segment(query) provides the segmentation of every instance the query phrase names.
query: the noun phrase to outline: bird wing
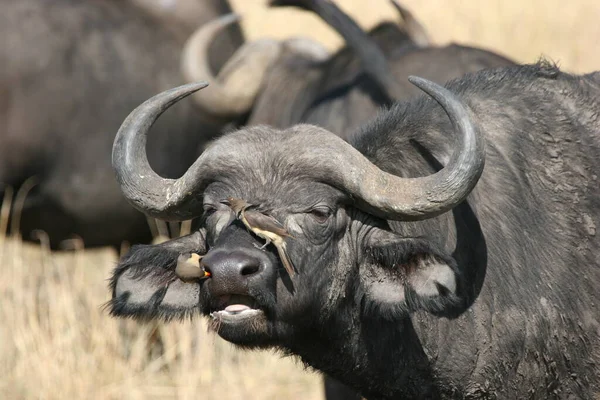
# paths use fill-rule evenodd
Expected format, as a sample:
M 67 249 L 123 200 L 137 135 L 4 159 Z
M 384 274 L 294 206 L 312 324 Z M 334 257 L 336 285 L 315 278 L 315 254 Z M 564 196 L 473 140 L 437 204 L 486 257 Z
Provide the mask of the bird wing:
M 293 277 L 295 274 L 295 269 L 288 255 L 285 247 L 285 243 L 277 245 L 276 246 L 279 257 L 281 260 L 283 265 L 290 277 Z
M 282 237 L 290 237 L 290 235 L 280 222 L 274 218 L 270 216 L 264 214 L 257 211 L 251 211 L 245 210 L 244 215 L 248 223 L 252 227 L 259 228 L 259 229 L 271 232 Z

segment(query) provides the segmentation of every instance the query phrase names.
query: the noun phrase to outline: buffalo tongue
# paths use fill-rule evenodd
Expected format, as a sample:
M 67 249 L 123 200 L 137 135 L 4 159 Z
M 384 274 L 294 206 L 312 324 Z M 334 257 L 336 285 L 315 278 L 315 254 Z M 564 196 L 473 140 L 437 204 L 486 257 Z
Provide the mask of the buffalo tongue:
M 231 304 L 233 305 L 228 305 L 224 310 L 224 311 L 232 313 L 237 313 L 249 310 L 251 310 L 252 309 L 248 306 L 243 304 Z

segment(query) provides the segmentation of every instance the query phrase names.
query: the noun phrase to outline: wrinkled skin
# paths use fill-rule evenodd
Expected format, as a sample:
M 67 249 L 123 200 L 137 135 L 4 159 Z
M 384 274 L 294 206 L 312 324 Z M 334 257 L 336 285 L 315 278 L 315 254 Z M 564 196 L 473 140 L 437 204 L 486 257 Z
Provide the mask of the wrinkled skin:
M 322 128 L 303 124 L 282 131 L 262 126 L 237 131 L 216 141 L 207 152 L 234 155 L 221 165 L 221 174 L 200 193 L 204 206 L 201 232 L 184 244 L 135 247 L 114 272 L 111 314 L 141 318 L 179 318 L 196 313 L 212 315 L 215 331 L 224 339 L 246 348 L 277 347 L 346 384 L 370 399 L 439 398 L 593 398 L 600 393 L 600 324 L 598 320 L 599 242 L 595 224 L 600 220 L 600 196 L 595 172 L 600 154 L 600 73 L 578 76 L 568 75 L 547 64 L 486 70 L 446 84 L 469 108 L 487 138 L 487 165 L 477 186 L 465 202 L 441 216 L 419 222 L 386 221 L 370 213 L 341 189 L 311 178 L 320 165 L 305 166 L 299 161 L 303 152 L 318 151 L 319 143 L 308 139 L 324 133 Z M 427 176 L 446 163 L 453 148 L 452 130 L 440 107 L 430 99 L 421 98 L 394 106 L 351 136 L 353 145 L 383 170 L 404 176 Z M 291 279 L 284 271 L 272 248 L 259 249 L 263 242 L 248 232 L 223 201 L 231 196 L 244 199 L 280 221 L 295 238 L 288 241 L 288 252 L 300 274 Z M 168 297 L 162 297 L 179 253 L 193 251 L 205 254 L 203 262 L 212 277 L 195 284 L 176 283 Z
M 183 83 L 178 61 L 185 37 L 125 1 L 109 0 L 58 0 L 49 2 L 37 0 L 0 0 L 0 33 L 5 43 L 0 48 L 0 183 L 0 199 L 7 184 L 16 190 L 31 176 L 37 176 L 37 182 L 26 199 L 20 224 L 23 239 L 32 240 L 32 230 L 41 229 L 49 234 L 52 247 L 58 247 L 61 241 L 78 235 L 87 246 L 120 245 L 122 241 L 148 242 L 151 236 L 145 216 L 131 207 L 121 195 L 110 165 L 110 151 L 116 130 L 127 113 L 145 99 L 165 89 Z M 190 104 L 181 104 L 168 112 L 155 128 L 149 140 L 148 157 L 160 175 L 179 177 L 196 157 L 206 141 L 219 133 L 226 122 L 201 113 Z M 241 34 L 233 29 L 224 33 L 218 51 L 227 59 L 242 41 Z M 226 1 L 203 1 L 204 15 L 201 23 L 229 10 Z

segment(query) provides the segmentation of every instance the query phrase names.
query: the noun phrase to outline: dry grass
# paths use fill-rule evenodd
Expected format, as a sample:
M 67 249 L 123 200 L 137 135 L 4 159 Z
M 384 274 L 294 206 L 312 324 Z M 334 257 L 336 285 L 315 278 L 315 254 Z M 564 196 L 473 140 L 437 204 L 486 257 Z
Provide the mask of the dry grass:
M 241 353 L 207 331 L 202 321 L 167 325 L 143 325 L 111 319 L 99 308 L 109 297 L 105 281 L 117 255 L 107 250 L 51 254 L 42 247 L 0 238 L 0 263 L 2 271 L 0 288 L 0 399 L 115 399 L 188 398 L 217 399 L 314 399 L 322 398 L 319 376 L 304 371 L 291 360 L 267 353 Z M 452 41 L 478 45 L 499 51 L 520 61 L 529 62 L 544 54 L 560 62 L 566 69 L 583 72 L 600 68 L 600 3 L 596 0 L 575 0 L 568 2 L 553 0 L 510 1 L 504 0 L 421 1 L 403 0 L 430 31 L 435 41 L 440 44 Z M 234 0 L 235 7 L 248 15 L 244 23 L 250 38 L 266 35 L 280 37 L 306 33 L 334 48 L 342 43 L 334 33 L 308 14 L 281 10 L 268 16 L 259 6 L 265 0 Z M 340 4 L 365 27 L 370 27 L 383 17 L 396 15 L 385 0 L 338 0 Z M 0 211 L 0 236 L 6 230 L 5 217 Z
M 169 324 L 145 325 L 109 318 L 101 306 L 109 297 L 105 281 L 116 260 L 116 254 L 108 250 L 92 250 L 50 254 L 38 246 L 0 238 L 0 257 L 2 268 L 0 289 L 0 399 L 150 399 L 155 398 L 176 399 L 272 399 L 289 398 L 318 399 L 322 398 L 320 378 L 317 374 L 307 372 L 294 362 L 266 352 L 240 352 L 208 331 L 203 321 Z
M 543 54 L 558 62 L 567 70 L 586 73 L 600 68 L 600 1 L 594 0 L 459 0 L 401 0 L 426 27 L 437 45 L 454 42 L 479 46 L 500 52 L 521 62 L 533 62 Z M 261 36 L 284 37 L 299 35 L 308 36 L 325 44 L 330 48 L 337 48 L 342 40 L 311 13 L 288 10 L 265 11 L 266 0 L 231 0 L 234 7 L 245 16 L 243 25 L 250 39 Z M 365 28 L 371 27 L 383 19 L 396 19 L 396 13 L 386 0 L 336 0 L 336 2 Z

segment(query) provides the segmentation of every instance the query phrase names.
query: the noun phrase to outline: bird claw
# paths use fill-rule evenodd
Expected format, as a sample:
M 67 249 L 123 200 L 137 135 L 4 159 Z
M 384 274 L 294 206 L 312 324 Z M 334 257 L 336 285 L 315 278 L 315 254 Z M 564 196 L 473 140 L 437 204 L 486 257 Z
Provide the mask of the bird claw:
M 256 244 L 258 243 L 253 243 L 254 247 L 258 249 L 263 250 L 267 247 L 269 243 L 266 243 L 262 245 Z

